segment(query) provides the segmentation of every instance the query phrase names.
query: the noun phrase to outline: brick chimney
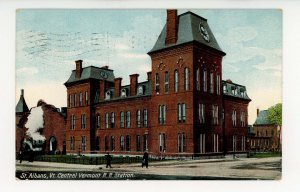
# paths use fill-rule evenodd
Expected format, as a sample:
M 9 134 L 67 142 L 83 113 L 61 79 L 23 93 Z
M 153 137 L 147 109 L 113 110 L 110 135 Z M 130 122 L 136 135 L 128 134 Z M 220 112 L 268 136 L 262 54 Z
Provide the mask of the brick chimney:
M 137 87 L 138 79 L 139 74 L 133 74 L 131 75 L 130 76 L 130 96 L 132 96 L 136 95 L 137 91 Z
M 100 83 L 100 92 L 99 90 L 100 94 L 99 92 L 99 98 L 100 100 L 104 100 L 105 98 L 105 87 L 106 89 L 105 85 L 105 81 L 103 80 L 101 80 Z
M 114 81 L 114 86 L 115 90 L 114 91 L 115 97 L 119 97 L 120 96 L 120 92 L 121 86 L 122 78 L 115 78 Z
M 77 60 L 76 62 L 75 60 L 76 66 L 76 79 L 80 79 L 82 71 L 82 60 Z
M 259 116 L 259 112 L 260 112 L 259 108 L 257 108 L 257 118 Z
M 102 69 L 109 69 L 109 66 L 105 65 L 106 66 L 99 67 Z
M 151 72 L 147 72 L 147 79 L 148 81 L 152 79 L 151 78 L 152 72 L 150 71 Z
M 178 25 L 177 10 L 175 9 L 171 9 L 173 10 L 167 10 L 167 26 L 165 43 L 166 45 L 175 44 L 177 40 Z

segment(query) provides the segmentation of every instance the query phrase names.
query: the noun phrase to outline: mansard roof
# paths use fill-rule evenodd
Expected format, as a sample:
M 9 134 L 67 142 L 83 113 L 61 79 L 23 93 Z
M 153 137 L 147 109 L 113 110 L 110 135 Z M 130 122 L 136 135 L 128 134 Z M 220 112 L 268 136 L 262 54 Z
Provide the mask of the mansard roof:
M 114 82 L 114 75 L 113 70 L 108 69 L 104 68 L 101 68 L 93 66 L 87 66 L 89 67 L 82 68 L 82 72 L 80 78 L 78 79 L 76 79 L 76 70 L 72 70 L 71 76 L 69 78 L 65 84 L 66 85 L 70 83 L 74 83 L 80 81 L 89 79 L 104 80 L 111 82 Z
M 220 47 L 209 26 L 206 19 L 202 17 L 191 12 L 187 12 L 180 15 L 178 15 L 178 33 L 177 40 L 175 44 L 167 45 L 165 44 L 166 34 L 166 25 L 165 25 L 158 38 L 154 46 L 149 52 L 150 53 L 167 48 L 186 43 L 195 41 L 205 45 L 219 51 L 225 55 L 225 54 Z M 208 42 L 203 38 L 199 29 L 200 25 L 200 23 L 205 27 L 209 35 L 209 42 Z
M 234 83 L 230 80 L 229 80 L 224 81 L 223 79 L 222 83 L 223 89 L 223 94 L 224 96 L 228 96 L 241 99 L 247 100 L 251 101 L 247 94 L 246 88 L 245 86 Z

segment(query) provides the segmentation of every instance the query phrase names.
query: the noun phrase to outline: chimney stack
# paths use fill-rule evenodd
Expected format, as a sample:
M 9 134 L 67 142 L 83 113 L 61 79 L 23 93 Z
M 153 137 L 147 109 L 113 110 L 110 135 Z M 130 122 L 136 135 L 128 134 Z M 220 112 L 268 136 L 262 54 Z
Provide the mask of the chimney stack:
M 152 79 L 151 78 L 152 72 L 150 71 L 151 72 L 147 72 L 147 79 L 148 81 Z
M 75 60 L 76 66 L 76 79 L 80 79 L 82 71 L 82 60 L 77 60 L 76 62 Z
M 101 80 L 100 83 L 99 98 L 100 100 L 104 100 L 105 98 L 105 91 L 106 87 L 105 84 L 106 84 L 104 80 Z
M 259 108 L 257 108 L 257 118 L 259 116 L 259 112 L 260 112 Z
M 177 40 L 178 25 L 177 10 L 175 9 L 170 9 L 172 10 L 167 10 L 167 21 L 166 28 L 167 26 L 166 32 L 166 36 L 165 43 L 166 45 L 175 44 Z
M 121 86 L 122 78 L 115 78 L 114 80 L 114 84 L 115 92 L 114 90 L 115 97 L 120 97 Z
M 130 75 L 130 96 L 135 96 L 137 92 L 137 90 L 138 78 L 139 74 L 134 74 Z

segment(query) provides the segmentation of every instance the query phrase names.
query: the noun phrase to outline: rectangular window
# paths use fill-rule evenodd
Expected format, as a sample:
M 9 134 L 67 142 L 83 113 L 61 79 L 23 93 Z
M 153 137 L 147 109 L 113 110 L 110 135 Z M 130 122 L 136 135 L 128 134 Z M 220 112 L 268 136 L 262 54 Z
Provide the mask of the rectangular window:
M 213 151 L 215 152 L 219 152 L 218 144 L 219 146 L 218 141 L 219 137 L 218 139 L 218 134 L 214 134 L 214 147 Z
M 218 125 L 218 106 L 216 105 L 212 105 L 212 109 L 213 123 L 212 121 L 213 125 Z
M 160 74 L 156 73 L 155 78 L 155 88 L 156 94 L 159 94 L 159 75 Z
M 181 108 L 181 104 L 178 104 L 177 107 L 177 114 L 178 122 L 180 123 L 182 120 L 182 115 Z
M 81 138 L 81 149 L 82 151 L 86 151 L 86 138 L 87 137 L 83 136 Z
M 99 128 L 100 128 L 100 114 L 97 114 L 96 119 L 96 127 Z
M 69 107 L 72 107 L 72 95 L 70 93 L 69 98 Z
M 233 152 L 236 152 L 236 137 L 237 136 L 233 135 L 233 145 L 232 149 L 233 147 Z
M 109 137 L 107 136 L 105 136 L 105 151 L 108 151 L 109 149 Z
M 169 76 L 168 72 L 165 72 L 164 85 L 164 89 L 165 93 L 169 92 Z
M 144 148 L 143 146 L 144 151 L 148 150 L 148 136 L 146 133 L 144 136 Z
M 109 128 L 109 114 L 107 112 L 105 115 L 105 128 Z
M 86 116 L 87 115 L 83 114 L 81 116 L 81 128 L 84 129 L 86 128 Z
M 115 150 L 115 141 L 114 136 L 111 136 L 110 139 L 110 148 L 111 146 L 110 150 L 113 151 Z
M 199 71 L 200 73 L 199 66 L 196 71 L 196 88 L 199 92 L 200 88 L 200 76 Z
M 189 73 L 188 68 L 185 68 L 184 73 L 184 87 L 185 91 L 189 90 Z
M 137 135 L 136 138 L 136 151 L 141 151 L 141 139 L 140 135 Z
M 240 117 L 241 127 L 245 127 L 245 113 L 246 112 L 242 111 Z
M 205 153 L 205 134 L 200 134 L 200 153 L 203 154 Z
M 214 93 L 214 75 L 212 71 L 210 74 L 210 93 Z
M 70 129 L 73 130 L 75 129 L 75 115 L 71 115 L 70 120 Z
M 120 127 L 123 128 L 124 128 L 125 124 L 124 122 L 125 122 L 124 112 L 122 110 L 120 113 Z
M 141 112 L 139 109 L 136 114 L 136 123 L 138 128 L 142 127 L 141 126 Z
M 185 122 L 186 120 L 186 106 L 183 102 L 182 107 L 182 122 Z
M 111 114 L 111 128 L 114 128 L 115 124 L 115 114 L 113 111 Z
M 147 109 L 144 109 L 144 113 L 143 114 L 144 116 L 143 121 L 144 119 L 143 123 L 144 121 L 144 127 L 148 127 L 148 116 Z
M 184 133 L 179 133 L 178 136 L 178 143 L 177 141 L 178 145 L 178 152 L 185 152 L 186 148 L 185 135 Z
M 131 149 L 131 137 L 128 135 L 126 135 L 126 140 L 125 138 L 126 144 L 126 151 L 130 151 Z
M 76 107 L 77 103 L 77 96 L 78 95 L 74 94 L 74 107 Z
M 83 102 L 82 93 L 80 92 L 79 105 L 82 106 Z
M 130 120 L 130 111 L 127 111 L 126 114 L 126 127 L 129 128 L 130 128 L 130 123 L 131 125 Z
M 164 105 L 159 105 L 158 112 L 159 113 L 158 116 L 158 120 L 159 124 L 166 124 L 166 106 Z
M 236 125 L 236 110 L 233 110 L 232 113 L 232 122 L 234 128 Z
M 159 148 L 160 152 L 164 152 L 166 150 L 166 146 L 165 139 L 166 137 L 164 133 L 160 133 L 159 136 Z
M 245 151 L 245 136 L 242 136 L 241 145 L 241 150 L 244 151 Z
M 218 73 L 216 77 L 217 85 L 217 90 L 216 91 L 219 96 L 220 94 L 220 76 Z
M 75 150 L 75 137 L 73 136 L 71 137 L 70 138 L 70 150 Z
M 207 72 L 205 69 L 203 72 L 203 91 L 206 92 L 207 90 Z
M 202 123 L 200 124 L 205 123 L 205 108 L 204 104 L 199 103 L 199 110 L 198 108 L 199 112 L 199 122 Z
M 85 95 L 85 104 L 88 105 L 88 92 L 86 90 Z

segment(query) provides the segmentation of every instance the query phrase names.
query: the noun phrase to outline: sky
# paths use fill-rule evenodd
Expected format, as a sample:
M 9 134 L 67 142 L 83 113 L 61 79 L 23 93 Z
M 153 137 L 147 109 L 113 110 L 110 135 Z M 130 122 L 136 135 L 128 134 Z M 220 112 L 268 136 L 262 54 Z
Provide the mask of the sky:
M 129 74 L 140 73 L 139 81 L 146 81 L 146 73 L 151 70 L 151 60 L 147 53 L 154 45 L 166 21 L 166 10 L 162 9 L 151 10 L 147 9 L 131 9 L 127 10 L 105 9 L 84 10 L 76 9 L 18 9 L 16 15 L 16 103 L 20 97 L 20 89 L 25 89 L 25 98 L 29 108 L 36 106 L 39 98 L 58 107 L 67 106 L 67 98 L 66 89 L 64 85 L 71 73 L 75 68 L 75 60 L 83 59 L 83 67 L 92 65 L 99 67 L 105 65 L 114 70 L 115 77 L 123 77 L 122 85 L 129 84 Z M 206 9 L 190 10 L 182 9 L 177 12 L 182 13 L 191 11 L 207 19 L 209 25 L 221 48 L 226 54 L 223 60 L 223 80 L 230 79 L 234 82 L 246 86 L 248 96 L 252 99 L 248 107 L 249 124 L 253 124 L 256 117 L 256 109 L 266 109 L 282 101 L 282 11 L 274 9 Z

